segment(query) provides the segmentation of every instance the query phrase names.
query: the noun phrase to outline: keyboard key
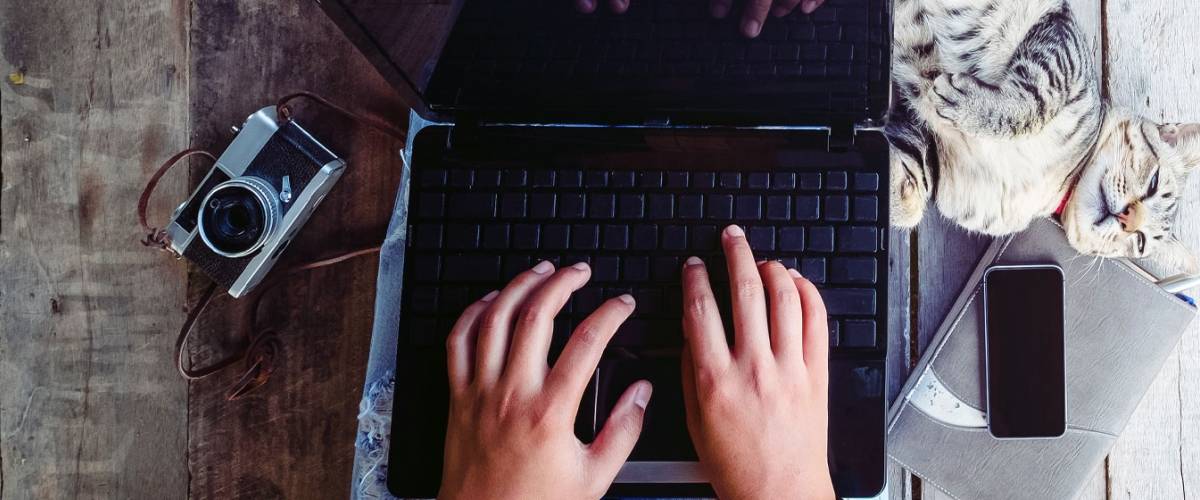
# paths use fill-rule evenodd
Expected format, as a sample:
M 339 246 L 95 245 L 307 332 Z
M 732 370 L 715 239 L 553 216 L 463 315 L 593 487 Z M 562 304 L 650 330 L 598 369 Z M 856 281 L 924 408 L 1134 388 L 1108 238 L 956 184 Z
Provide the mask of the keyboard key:
M 827 288 L 819 290 L 826 304 L 827 314 L 835 316 L 866 315 L 874 315 L 876 311 L 876 292 L 871 289 L 834 289 Z
M 594 286 L 585 286 L 573 294 L 572 299 L 572 308 L 577 314 L 584 315 L 590 314 L 601 305 L 606 300 L 602 289 Z
M 861 191 L 877 191 L 879 188 L 879 175 L 876 173 L 869 173 L 859 172 L 854 174 L 854 189 Z
M 444 213 L 444 206 L 445 198 L 444 194 L 438 193 L 422 193 L 418 196 L 417 205 L 417 210 L 416 212 L 418 217 L 441 217 Z
M 500 257 L 496 255 L 449 255 L 444 258 L 445 263 L 442 275 L 443 279 L 453 282 L 476 281 L 497 281 L 500 276 Z
M 866 320 L 844 320 L 841 331 L 841 345 L 845 347 L 874 347 L 876 343 L 876 325 L 874 321 Z
M 688 250 L 687 227 L 679 225 L 668 225 L 663 227 L 662 238 L 662 247 L 667 250 Z
M 529 211 L 530 217 L 537 218 L 554 218 L 555 215 L 556 201 L 555 195 L 551 193 L 535 193 L 530 196 Z
M 800 227 L 784 227 L 779 229 L 779 250 L 789 252 L 800 252 L 804 250 L 804 228 Z
M 486 188 L 495 188 L 500 186 L 500 179 L 501 173 L 499 170 L 489 169 L 475 171 L 473 186 L 475 189 Z
M 525 170 L 521 169 L 508 169 L 503 172 L 502 181 L 504 186 L 513 187 L 522 187 L 526 185 L 527 181 L 527 174 Z
M 413 271 L 415 280 L 422 282 L 435 282 L 439 280 L 440 268 L 440 257 L 433 255 L 418 254 L 414 257 L 411 266 L 408 268 Z
M 645 210 L 644 203 L 644 197 L 640 194 L 621 194 L 619 201 L 620 218 L 642 218 Z
M 812 282 L 818 284 L 826 283 L 826 259 L 817 257 L 819 258 L 805 258 L 801 259 L 799 272 Z
M 809 227 L 808 240 L 808 250 L 816 252 L 832 252 L 834 248 L 834 231 L 832 227 L 825 226 Z
M 688 187 L 688 172 L 668 172 L 666 178 L 666 187 L 671 188 L 684 188 Z
M 821 189 L 822 185 L 822 178 L 820 173 L 801 173 L 799 177 L 800 190 L 812 191 Z
M 650 194 L 648 197 L 648 217 L 652 219 L 671 219 L 674 215 L 674 197 L 668 194 Z
M 707 189 L 711 189 L 715 187 L 716 177 L 715 173 L 711 172 L 695 172 L 691 177 L 692 188 L 702 190 Z
M 504 218 L 522 218 L 526 217 L 526 195 L 522 193 L 506 193 L 501 196 L 500 216 Z
M 558 208 L 560 217 L 570 219 L 583 218 L 585 215 L 585 195 L 578 193 L 563 193 L 558 196 Z
M 495 194 L 485 193 L 455 193 L 448 196 L 448 216 L 455 218 L 495 218 L 496 212 L 497 198 Z
M 441 225 L 433 224 L 421 224 L 416 226 L 414 236 L 416 248 L 429 249 L 437 249 L 441 247 L 441 243 L 443 230 Z
M 645 188 L 661 188 L 664 183 L 664 173 L 657 171 L 645 171 L 639 173 L 639 186 Z
M 816 196 L 795 196 L 795 216 L 797 220 L 806 221 L 812 221 L 819 220 L 820 216 L 820 199 Z
M 623 226 L 605 225 L 603 232 L 603 248 L 607 250 L 624 250 L 628 248 L 629 244 L 629 230 L 628 226 Z
M 657 226 L 651 225 L 637 225 L 633 227 L 632 244 L 633 250 L 654 250 L 658 248 L 658 230 Z
M 590 188 L 605 187 L 608 185 L 608 171 L 591 170 L 586 172 L 585 179 L 585 186 Z
M 618 256 L 605 255 L 594 257 L 591 263 L 593 280 L 605 282 L 612 281 L 617 281 L 619 278 L 620 260 Z
M 615 196 L 611 194 L 594 194 L 589 197 L 588 209 L 588 213 L 591 218 L 604 219 L 610 219 L 615 217 Z
M 747 186 L 751 189 L 768 189 L 769 185 L 769 175 L 765 172 L 753 172 L 746 175 Z
M 425 187 L 444 187 L 447 182 L 447 178 L 448 174 L 446 170 L 440 169 L 430 169 L 424 171 L 421 176 L 421 185 Z
M 530 257 L 527 255 L 508 255 L 503 258 L 502 280 L 510 280 L 531 267 Z
M 556 172 L 553 170 L 547 170 L 540 169 L 531 171 L 531 185 L 534 187 L 553 187 L 555 183 Z
M 736 204 L 735 215 L 740 220 L 757 220 L 761 218 L 762 202 L 761 197 L 757 195 L 738 195 L 736 198 Z
M 771 251 L 775 250 L 775 229 L 771 227 L 750 227 L 747 231 L 747 238 L 752 250 L 757 252 L 762 251 Z
M 706 212 L 711 219 L 724 220 L 731 220 L 733 215 L 733 208 L 732 210 L 733 199 L 732 195 L 709 195 L 705 197 L 706 203 Z
M 791 215 L 791 208 L 790 197 L 783 195 L 766 196 L 766 217 L 768 220 L 779 221 L 789 220 Z
M 519 249 L 535 249 L 539 248 L 540 238 L 540 227 L 533 224 L 514 224 L 512 230 L 512 247 Z
M 838 321 L 829 321 L 828 325 L 830 341 L 830 348 L 837 347 L 840 345 L 840 336 L 839 334 L 840 326 Z
M 671 256 L 660 256 L 653 259 L 652 274 L 652 280 L 660 282 L 677 282 L 680 278 L 681 261 L 679 257 Z M 639 297 L 638 309 L 641 309 L 644 305 Z
M 483 227 L 483 240 L 482 244 L 483 248 L 497 250 L 509 248 L 509 226 L 506 224 L 488 224 Z
M 635 171 L 624 170 L 622 171 L 615 171 L 610 174 L 609 183 L 609 187 L 622 188 L 635 187 Z
M 846 172 L 829 172 L 826 177 L 827 182 L 826 187 L 827 189 L 836 190 L 843 190 L 847 189 L 848 180 Z
M 599 246 L 599 227 L 594 224 L 577 224 L 572 227 L 571 232 L 571 248 L 577 250 L 596 250 Z
M 623 260 L 623 279 L 630 282 L 647 281 L 650 277 L 649 258 L 642 256 L 626 256 Z
M 687 249 L 694 251 L 705 251 L 720 249 L 720 242 L 718 234 L 719 230 L 717 226 L 707 225 L 691 226 L 691 236 L 690 245 Z
M 679 196 L 678 212 L 678 216 L 683 219 L 698 219 L 702 217 L 703 211 L 703 199 L 701 195 L 695 194 L 687 194 Z
M 876 222 L 878 219 L 878 199 L 874 196 L 856 196 L 854 199 L 854 220 L 860 222 Z
M 879 236 L 877 228 L 864 226 L 854 226 L 850 227 L 839 227 L 837 231 L 838 250 L 845 252 L 873 252 L 879 249 Z
M 771 190 L 793 190 L 796 186 L 796 174 L 792 172 L 775 172 L 772 176 Z
M 477 225 L 449 224 L 446 229 L 446 247 L 453 249 L 474 249 L 479 247 L 479 241 L 480 229 Z
M 472 186 L 474 179 L 474 174 L 471 170 L 457 169 L 451 169 L 449 176 L 449 185 L 454 187 L 469 188 Z
M 551 250 L 564 250 L 568 248 L 569 240 L 569 226 L 562 224 L 551 224 L 542 227 L 542 241 L 541 248 Z
M 432 286 L 415 286 L 409 295 L 410 299 L 409 304 L 410 308 L 407 312 L 432 315 L 437 313 L 437 306 L 438 292 L 436 287 Z
M 576 187 L 581 187 L 583 184 L 583 172 L 576 170 L 564 170 L 558 170 L 557 177 L 558 185 L 561 187 L 567 187 L 571 188 Z
M 733 189 L 741 188 L 742 180 L 741 174 L 737 172 L 724 172 L 720 174 L 720 184 L 722 188 Z
M 839 195 L 825 197 L 824 210 L 825 215 L 824 220 L 828 221 L 839 222 L 847 221 L 849 217 L 849 201 L 848 197 Z
M 876 259 L 868 257 L 847 257 L 845 258 L 835 258 L 830 261 L 829 272 L 830 282 L 841 284 L 875 284 L 877 279 Z

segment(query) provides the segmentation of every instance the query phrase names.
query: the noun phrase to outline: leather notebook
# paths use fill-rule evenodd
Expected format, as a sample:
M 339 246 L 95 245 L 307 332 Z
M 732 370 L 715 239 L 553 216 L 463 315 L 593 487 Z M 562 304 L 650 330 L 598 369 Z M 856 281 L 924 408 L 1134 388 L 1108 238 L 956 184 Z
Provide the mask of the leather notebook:
M 1103 459 L 1197 312 L 1188 302 L 1156 285 L 1154 279 L 1126 260 L 1106 259 L 1099 261 L 1078 255 L 1068 244 L 1062 228 L 1049 219 L 1039 220 L 1022 233 L 996 240 L 984 255 L 901 392 L 902 397 L 891 407 L 888 422 L 888 457 L 929 484 L 958 499 L 993 498 L 1075 498 Z M 1064 269 L 1066 293 L 1066 384 L 1067 430 L 1063 437 L 1050 439 L 998 440 L 986 428 L 984 368 L 982 282 L 983 273 L 992 265 L 1056 263 Z

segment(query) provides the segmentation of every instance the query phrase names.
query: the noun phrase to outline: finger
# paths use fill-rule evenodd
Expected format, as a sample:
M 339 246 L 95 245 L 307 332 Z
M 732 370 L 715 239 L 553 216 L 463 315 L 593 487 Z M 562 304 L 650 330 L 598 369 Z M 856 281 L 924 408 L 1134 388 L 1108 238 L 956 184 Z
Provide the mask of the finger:
M 504 377 L 520 383 L 533 383 L 539 385 L 544 381 L 548 369 L 547 360 L 550 344 L 553 336 L 554 320 L 569 299 L 571 294 L 585 284 L 590 276 L 590 268 L 585 262 L 579 262 L 570 267 L 559 270 L 539 287 L 521 309 L 512 338 L 512 345 L 509 351 Z
M 730 281 L 735 334 L 734 343 L 734 356 L 767 356 L 770 352 L 766 306 L 762 282 L 751 250 L 743 230 L 736 225 L 730 225 L 723 231 L 722 240 Z
M 762 28 L 762 24 L 766 18 L 771 5 L 771 0 L 751 0 L 746 4 L 741 23 L 742 34 L 748 38 L 754 38 L 758 36 Z
M 628 318 L 635 308 L 633 296 L 626 294 L 608 300 L 579 324 L 568 341 L 546 380 L 546 392 L 552 401 L 569 406 L 575 411 L 586 387 L 596 369 L 604 349 L 621 324 Z
M 698 406 L 698 398 L 695 377 L 695 363 L 692 357 L 690 349 L 686 343 L 681 350 L 681 383 L 684 400 L 686 424 L 693 443 L 703 442 L 699 437 L 701 417 Z
M 610 7 L 614 13 L 620 14 L 625 12 L 628 9 L 630 0 L 610 0 Z
M 819 380 L 827 381 L 828 375 L 829 339 L 827 313 L 823 300 L 815 286 L 793 269 L 793 275 L 801 302 L 803 321 L 803 336 L 804 362 L 810 373 L 818 374 Z
M 645 411 L 652 393 L 652 386 L 649 381 L 641 380 L 631 385 L 622 395 L 617 402 L 600 432 L 589 448 L 597 478 L 607 484 L 611 483 L 631 453 L 642 431 Z
M 576 0 L 576 7 L 578 11 L 589 14 L 595 11 L 596 5 L 596 0 Z
M 447 339 L 447 361 L 449 381 L 452 393 L 457 394 L 470 383 L 471 373 L 477 330 L 478 321 L 499 292 L 494 290 L 466 308 L 453 327 Z
M 520 274 L 502 290 L 480 320 L 476 351 L 476 363 L 474 383 L 490 386 L 499 378 L 506 358 L 510 340 L 513 320 L 517 310 L 535 290 L 549 277 L 554 265 L 547 261 L 542 261 L 532 268 Z
M 805 14 L 810 14 L 813 12 L 823 4 L 825 0 L 804 0 L 801 6 L 801 11 Z
M 700 363 L 721 367 L 729 362 L 730 353 L 718 307 L 710 285 L 709 276 L 703 262 L 698 257 L 688 257 L 682 272 L 683 292 L 683 327 L 685 343 L 696 356 Z
M 785 267 L 777 261 L 770 261 L 759 266 L 761 276 L 765 283 L 769 304 L 770 338 L 772 349 L 776 356 L 786 358 L 796 348 L 801 347 L 800 340 L 803 334 L 801 305 L 796 283 Z M 795 357 L 802 361 L 802 356 Z
M 802 0 L 775 0 L 774 5 L 771 10 L 771 15 L 777 17 L 782 17 L 790 14 L 801 1 Z
M 722 19 L 726 17 L 731 9 L 732 4 L 732 0 L 711 0 L 710 5 L 710 12 L 713 18 Z

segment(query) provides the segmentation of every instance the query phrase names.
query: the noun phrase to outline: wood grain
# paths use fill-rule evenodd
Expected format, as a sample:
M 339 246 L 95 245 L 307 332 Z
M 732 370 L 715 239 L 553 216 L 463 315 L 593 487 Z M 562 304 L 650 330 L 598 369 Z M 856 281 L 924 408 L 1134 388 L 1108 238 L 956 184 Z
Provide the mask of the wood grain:
M 1197 77 L 1200 61 L 1195 55 L 1200 51 L 1200 40 L 1195 35 L 1196 20 L 1200 18 L 1200 5 L 1194 2 L 1161 0 L 1146 1 L 1110 0 L 1106 3 L 1108 87 L 1113 103 L 1159 122 L 1200 122 L 1200 81 Z M 1184 335 L 1175 354 L 1171 357 L 1134 414 L 1110 455 L 1109 476 L 1113 498 L 1137 498 L 1172 499 L 1185 498 L 1200 490 L 1200 415 L 1200 332 L 1200 325 L 1194 324 Z M 1182 198 L 1177 221 L 1177 234 L 1193 249 L 1200 248 L 1200 181 L 1194 174 Z
M 267 384 L 242 401 L 226 402 L 223 394 L 239 375 L 233 371 L 190 384 L 188 409 L 190 493 L 194 498 L 340 498 L 349 493 L 357 410 L 370 339 L 378 260 L 371 256 L 291 278 L 263 302 L 261 322 L 282 330 L 283 353 L 275 374 Z M 229 127 L 287 92 L 309 89 L 347 107 L 372 113 L 402 128 L 407 112 L 391 90 L 313 1 L 281 2 L 270 0 L 214 0 L 193 3 L 191 109 L 194 143 L 218 150 L 230 141 Z M 349 163 L 348 171 L 285 254 L 285 263 L 335 253 L 382 240 L 402 165 L 397 153 L 403 145 L 316 106 L 299 107 L 296 119 Z M 229 332 L 239 324 L 241 304 L 224 301 L 198 328 L 199 343 L 190 350 L 194 362 L 206 363 L 237 346 L 239 338 Z M 202 276 L 192 276 L 193 289 L 207 282 Z
M 0 0 L 0 147 L 0 385 L 0 498 L 180 498 L 186 495 L 186 387 L 169 364 L 176 329 L 182 318 L 185 278 L 183 264 L 137 244 L 142 235 L 133 214 L 142 183 L 157 163 L 187 143 L 187 65 L 181 65 L 186 53 L 187 3 L 172 0 L 38 1 Z M 185 194 L 186 173 L 163 180 L 150 211 L 161 221 Z

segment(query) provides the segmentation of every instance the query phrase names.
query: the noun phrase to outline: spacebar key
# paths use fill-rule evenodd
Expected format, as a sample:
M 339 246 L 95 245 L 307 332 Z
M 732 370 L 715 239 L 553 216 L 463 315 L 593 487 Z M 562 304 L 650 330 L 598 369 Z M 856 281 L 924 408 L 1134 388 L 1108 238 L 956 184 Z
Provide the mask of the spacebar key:
M 820 293 L 825 303 L 827 313 L 834 316 L 855 315 L 874 315 L 876 311 L 876 292 L 871 289 L 821 289 Z
M 442 277 L 448 281 L 494 281 L 499 279 L 500 271 L 500 257 L 495 255 L 451 255 L 444 258 Z

